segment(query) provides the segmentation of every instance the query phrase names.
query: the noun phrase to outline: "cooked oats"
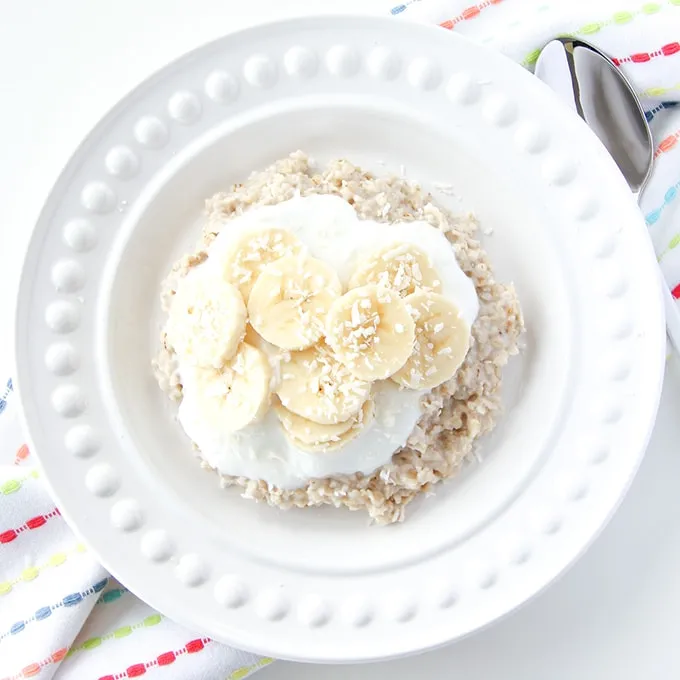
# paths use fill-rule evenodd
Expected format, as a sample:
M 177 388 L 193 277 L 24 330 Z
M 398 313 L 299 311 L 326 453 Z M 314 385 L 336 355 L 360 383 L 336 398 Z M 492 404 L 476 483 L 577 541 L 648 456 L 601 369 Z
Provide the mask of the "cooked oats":
M 230 219 L 258 206 L 276 204 L 294 197 L 315 194 L 332 194 L 340 196 L 353 206 L 360 218 L 390 223 L 404 221 L 423 220 L 445 233 L 461 267 L 474 283 L 480 304 L 478 316 L 471 330 L 471 346 L 463 364 L 452 379 L 431 391 L 422 400 L 423 413 L 405 446 L 395 452 L 390 463 L 369 474 L 342 475 L 311 480 L 301 489 L 281 490 L 262 481 L 219 475 L 221 486 L 242 486 L 244 497 L 282 508 L 328 505 L 366 511 L 376 523 L 385 524 L 403 521 L 406 507 L 418 494 L 431 492 L 433 485 L 456 474 L 466 462 L 474 460 L 476 439 L 492 430 L 501 411 L 500 389 L 502 380 L 501 369 L 518 350 L 518 340 L 524 328 L 520 307 L 513 285 L 495 282 L 488 257 L 475 237 L 478 227 L 473 215 L 454 216 L 439 206 L 417 185 L 401 177 L 377 177 L 345 160 L 332 161 L 324 170 L 317 170 L 305 154 L 298 151 L 261 172 L 255 173 L 243 184 L 235 185 L 230 192 L 216 194 L 206 201 L 206 225 L 196 250 L 176 263 L 163 285 L 161 298 L 163 309 L 167 311 L 178 279 L 207 258 L 207 248 L 221 229 L 228 229 Z M 153 364 L 160 386 L 172 399 L 181 400 L 182 389 L 174 354 L 162 335 L 160 352 Z

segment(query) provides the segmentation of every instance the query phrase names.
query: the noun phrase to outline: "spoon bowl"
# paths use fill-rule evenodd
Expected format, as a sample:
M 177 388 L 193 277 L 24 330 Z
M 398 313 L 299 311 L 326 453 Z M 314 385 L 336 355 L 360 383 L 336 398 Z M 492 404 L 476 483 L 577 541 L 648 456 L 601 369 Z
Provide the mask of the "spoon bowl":
M 564 37 L 551 41 L 541 53 L 535 69 L 535 74 L 561 96 L 565 103 L 573 108 L 591 127 L 611 154 L 634 193 L 638 196 L 649 178 L 653 161 L 653 139 L 640 102 L 629 81 L 610 59 L 593 45 L 581 40 Z

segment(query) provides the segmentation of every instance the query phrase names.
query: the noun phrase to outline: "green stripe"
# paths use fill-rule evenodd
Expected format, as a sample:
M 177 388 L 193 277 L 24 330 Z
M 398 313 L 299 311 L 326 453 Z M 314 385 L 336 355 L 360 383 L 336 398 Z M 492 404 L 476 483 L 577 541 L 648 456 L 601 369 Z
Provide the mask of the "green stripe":
M 0 485 L 0 495 L 8 495 L 14 493 L 20 489 L 25 481 L 29 479 L 36 479 L 39 475 L 37 470 L 33 470 L 22 477 L 7 480 Z
M 680 245 L 680 233 L 674 235 L 666 247 L 658 257 L 657 259 L 659 262 L 665 257 L 674 249 Z
M 94 649 L 111 640 L 121 639 L 127 637 L 136 631 L 158 625 L 164 617 L 160 614 L 153 614 L 145 618 L 141 621 L 132 625 L 121 626 L 100 636 L 93 637 L 86 640 L 80 645 L 76 647 L 72 647 L 66 655 L 71 656 L 77 652 Z

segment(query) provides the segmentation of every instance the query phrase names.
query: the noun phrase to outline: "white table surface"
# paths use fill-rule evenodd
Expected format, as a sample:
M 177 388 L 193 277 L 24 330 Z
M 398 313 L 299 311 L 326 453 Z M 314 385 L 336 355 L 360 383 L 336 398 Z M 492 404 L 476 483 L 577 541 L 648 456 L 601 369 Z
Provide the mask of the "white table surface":
M 668 368 L 664 394 L 655 433 L 642 468 L 620 510 L 590 550 L 563 579 L 518 612 L 488 630 L 442 650 L 406 660 L 351 668 L 278 663 L 258 673 L 258 680 L 309 680 L 313 679 L 404 680 L 424 675 L 436 678 L 472 678 L 476 680 L 667 679 L 680 677 L 680 532 L 680 367 L 674 359 Z M 346 0 L 340 5 L 317 0 L 122 0 L 106 3 L 90 0 L 0 0 L 0 347 L 0 369 L 8 369 L 14 297 L 23 251 L 46 193 L 79 140 L 116 101 L 143 78 L 174 57 L 221 34 L 258 21 L 316 11 L 384 13 L 390 0 Z

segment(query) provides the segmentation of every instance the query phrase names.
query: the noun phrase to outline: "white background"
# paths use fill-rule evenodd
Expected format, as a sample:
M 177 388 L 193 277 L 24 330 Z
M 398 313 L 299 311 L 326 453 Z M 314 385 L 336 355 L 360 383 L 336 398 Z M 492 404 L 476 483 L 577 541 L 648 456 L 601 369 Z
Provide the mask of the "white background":
M 669 367 L 658 423 L 648 454 L 628 496 L 615 518 L 590 550 L 562 580 L 517 613 L 493 627 L 444 650 L 405 660 L 362 667 L 325 667 L 278 663 L 258 673 L 257 680 L 309 680 L 313 679 L 404 680 L 423 676 L 472 680 L 670 679 L 680 677 L 680 484 L 680 368 L 674 359 Z M 9 362 L 14 296 L 23 250 L 46 193 L 79 140 L 116 101 L 142 79 L 179 54 L 224 33 L 261 21 L 304 13 L 326 11 L 382 14 L 391 6 L 389 0 L 344 0 L 341 6 L 322 0 L 122 0 L 108 3 L 86 0 L 0 0 L 0 371 L 12 370 Z

